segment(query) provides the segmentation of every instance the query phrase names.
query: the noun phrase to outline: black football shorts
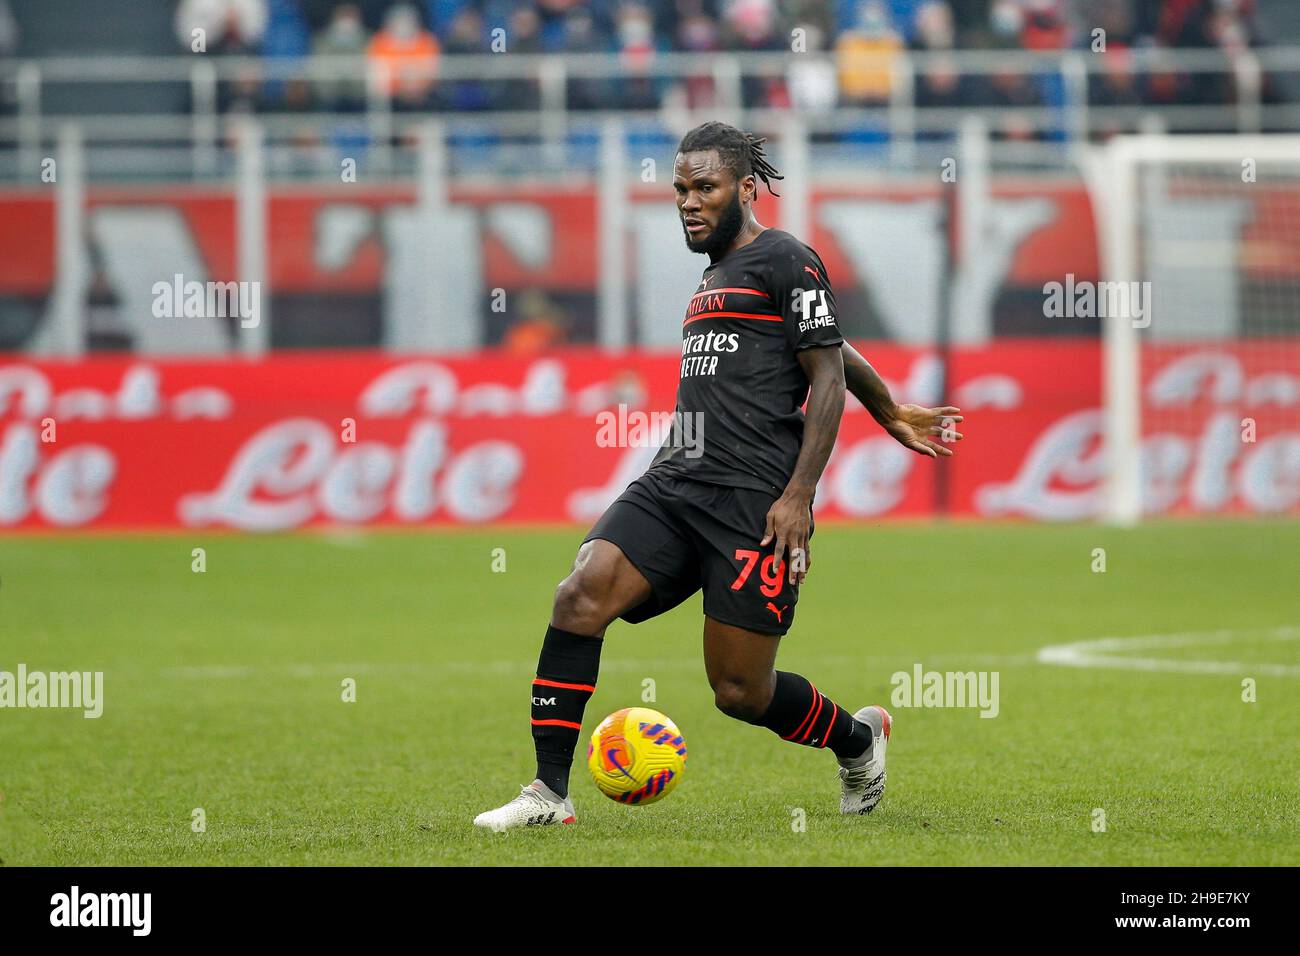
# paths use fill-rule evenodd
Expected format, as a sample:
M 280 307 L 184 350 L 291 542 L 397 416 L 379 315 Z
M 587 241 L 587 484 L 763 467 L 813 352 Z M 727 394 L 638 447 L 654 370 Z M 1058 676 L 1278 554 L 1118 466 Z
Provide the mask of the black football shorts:
M 792 625 L 799 587 L 788 582 L 788 565 L 774 567 L 775 540 L 760 547 L 766 525 L 766 516 L 777 495 L 749 489 L 714 485 L 657 473 L 652 469 L 633 482 L 599 519 L 583 541 L 602 539 L 617 545 L 652 586 L 652 596 L 620 617 L 633 624 L 667 612 L 702 588 L 704 614 L 723 623 L 765 634 L 784 635 Z

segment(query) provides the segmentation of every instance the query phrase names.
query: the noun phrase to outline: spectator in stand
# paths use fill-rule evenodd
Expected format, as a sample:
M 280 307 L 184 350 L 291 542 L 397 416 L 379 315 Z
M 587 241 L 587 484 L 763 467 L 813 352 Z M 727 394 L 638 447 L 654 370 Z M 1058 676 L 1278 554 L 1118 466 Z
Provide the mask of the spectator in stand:
M 1089 104 L 1100 107 L 1137 107 L 1143 104 L 1143 91 L 1134 68 L 1132 49 L 1121 44 L 1112 45 L 1108 42 L 1105 52 L 1101 54 L 1102 71 L 1090 75 L 1089 94 Z M 1097 135 L 1104 139 L 1115 134 L 1132 130 L 1136 123 L 1114 120 L 1099 124 Z
M 1160 45 L 1178 48 L 1207 48 L 1215 45 L 1210 32 L 1210 22 L 1219 0 L 1165 0 L 1160 10 L 1157 23 L 1156 38 Z
M 335 8 L 329 24 L 317 35 L 312 44 L 313 56 L 356 58 L 353 63 L 341 63 L 339 68 L 348 74 L 319 81 L 317 87 L 320 100 L 327 109 L 338 112 L 349 112 L 364 109 L 366 102 L 366 84 L 357 64 L 366 51 L 368 39 L 359 6 L 352 3 L 344 3 Z
M 1041 92 L 1031 77 L 1007 69 L 987 75 L 977 98 L 979 105 L 1008 109 L 1016 107 L 1033 108 L 1043 106 Z M 991 49 L 1013 50 L 1020 48 L 1020 37 L 1025 25 L 1025 8 L 1016 0 L 994 0 L 989 12 L 989 32 L 981 41 Z M 1009 112 L 992 121 L 993 135 L 997 139 L 1030 140 L 1035 138 L 1035 124 L 1028 116 L 1014 112 Z
M 0 0 L 0 56 L 13 56 L 17 50 L 20 35 L 17 23 L 8 4 L 8 0 Z
M 913 29 L 910 44 L 913 49 L 924 51 L 951 51 L 955 44 L 955 28 L 951 6 L 944 0 L 928 0 L 915 10 Z
M 676 112 L 714 110 L 718 105 L 718 93 L 712 71 L 703 71 L 685 77 L 670 88 L 664 98 L 664 108 Z M 682 18 L 678 23 L 674 46 L 682 52 L 703 53 L 717 51 L 720 47 L 718 24 L 710 17 L 702 13 L 695 13 Z
M 487 53 L 487 28 L 480 12 L 472 7 L 464 7 L 455 17 L 447 31 L 447 38 L 442 48 L 443 52 L 461 55 L 468 53 Z
M 1020 45 L 1025 49 L 1039 51 L 1061 50 L 1069 47 L 1070 35 L 1063 0 L 1022 0 L 1023 16 L 1023 24 L 1019 37 Z
M 648 70 L 656 51 L 653 20 L 647 8 L 639 3 L 627 3 L 619 8 L 615 22 L 622 77 L 617 87 L 617 105 L 619 109 L 634 110 L 656 109 L 660 104 L 658 81 Z
M 564 310 L 558 307 L 543 291 L 529 288 L 518 297 L 521 318 L 507 329 L 503 339 L 503 347 L 511 353 L 526 355 L 536 354 L 563 344 L 567 341 L 571 324 Z
M 771 0 L 732 0 L 724 9 L 722 24 L 723 45 L 725 49 L 743 52 L 773 51 L 790 52 L 789 35 L 779 28 L 775 3 Z M 742 81 L 743 105 L 748 108 L 787 108 L 791 105 L 782 70 L 768 76 L 746 74 Z
M 299 5 L 299 0 L 265 0 L 268 14 L 267 23 L 260 46 L 260 53 L 265 57 L 297 61 L 303 60 L 310 52 L 310 32 Z
M 20 37 L 19 29 L 6 0 L 0 0 L 0 57 L 11 56 L 17 51 Z M 16 113 L 17 108 L 15 83 L 2 83 L 0 87 L 0 116 L 7 116 Z
M 1137 24 L 1133 6 L 1130 0 L 1094 0 L 1093 5 L 1085 10 L 1084 22 L 1090 25 L 1080 33 L 1078 45 L 1089 50 L 1093 42 L 1092 30 L 1102 29 L 1107 49 L 1113 47 L 1132 48 L 1137 42 Z
M 1170 0 L 1162 10 L 1158 30 L 1158 39 L 1170 47 L 1219 48 L 1232 60 L 1256 43 L 1253 22 L 1254 0 Z M 1224 71 L 1215 73 L 1192 73 L 1184 79 L 1184 102 L 1196 104 L 1230 104 L 1237 100 L 1235 78 L 1231 64 L 1225 64 Z
M 685 22 L 690 19 L 703 16 L 716 23 L 719 0 L 662 0 L 650 4 L 655 36 L 669 49 L 680 50 L 681 31 Z M 605 7 L 619 0 L 597 0 L 598 7 Z
M 507 25 L 507 49 L 515 52 L 533 54 L 544 52 L 541 34 L 541 21 L 536 9 L 529 5 L 518 5 L 511 13 Z
M 475 0 L 424 0 L 425 21 L 431 30 L 440 38 L 445 38 L 449 36 L 454 22 L 461 12 L 468 8 L 482 6 Z
M 1043 106 L 1042 100 L 1031 78 L 1009 71 L 998 71 L 989 76 L 987 89 L 984 98 L 984 105 L 1000 108 L 1016 108 L 1029 109 Z M 999 139 L 1034 140 L 1036 126 L 1032 119 L 1021 113 L 1011 112 L 994 121 L 994 136 Z
M 861 23 L 866 7 L 879 1 L 884 8 L 886 16 L 905 44 L 911 44 L 915 39 L 915 18 L 917 12 L 928 0 L 838 0 L 833 5 L 836 9 L 836 22 L 837 32 L 841 33 L 855 29 Z M 977 6 L 985 0 L 962 0 L 965 6 Z
M 269 149 L 266 158 L 268 174 L 289 176 L 338 171 L 337 160 L 332 161 L 329 155 L 320 151 L 321 138 L 316 127 L 302 118 L 303 114 L 310 113 L 317 108 L 312 84 L 305 78 L 297 77 L 284 81 L 274 97 L 267 97 L 261 107 L 261 112 L 285 114 L 288 118 L 299 117 L 294 126 L 287 134 L 281 132 L 291 149 Z
M 290 0 L 300 8 L 304 20 L 311 31 L 317 33 L 326 28 L 334 16 L 337 8 L 344 3 L 358 7 L 362 22 L 368 34 L 382 27 L 384 18 L 395 0 Z
M 176 11 L 175 26 L 177 38 L 186 49 L 194 49 L 195 30 L 201 30 L 205 52 L 212 54 L 250 54 L 257 51 L 266 29 L 268 16 L 265 0 L 182 0 Z
M 777 13 L 774 0 L 729 0 L 724 9 L 722 19 L 722 33 L 726 50 L 743 51 L 788 51 L 788 37 L 777 32 Z
M 1069 48 L 1071 39 L 1064 0 L 1020 0 L 1024 13 L 1024 22 L 1019 35 L 1020 46 L 1024 49 L 1039 52 L 1061 51 Z M 1042 104 L 1060 110 L 1062 123 L 1058 128 L 1047 130 L 1046 139 L 1064 139 L 1064 112 L 1066 108 L 1066 92 L 1064 76 L 1058 69 L 1035 73 L 1030 80 Z
M 850 106 L 878 106 L 886 104 L 891 96 L 895 62 L 902 48 L 902 41 L 890 18 L 889 12 L 882 0 L 871 0 L 860 7 L 858 20 L 853 28 L 842 33 L 836 42 L 836 57 L 838 65 L 841 103 Z
M 454 17 L 443 51 L 448 55 L 471 55 L 489 53 L 485 23 L 480 13 L 472 7 L 465 7 Z M 457 80 L 444 85 L 442 92 L 442 105 L 453 111 L 474 111 L 488 109 L 492 104 L 491 88 L 486 82 L 475 80 Z
M 1230 0 L 1221 4 L 1211 23 L 1210 33 L 1217 46 L 1226 51 L 1234 61 L 1251 48 L 1261 46 L 1264 42 L 1259 25 L 1256 20 L 1256 0 Z M 1281 104 L 1287 102 L 1288 97 L 1279 85 L 1277 75 L 1265 72 L 1262 77 L 1261 99 L 1264 104 Z M 1229 98 L 1235 102 L 1237 98 L 1235 73 L 1226 78 L 1229 85 Z
M 821 57 L 811 56 L 795 58 L 788 69 L 786 81 L 792 108 L 813 113 L 828 111 L 835 109 L 837 97 L 837 79 L 834 65 Z M 826 50 L 825 32 L 815 21 L 795 21 L 795 26 L 804 30 L 805 48 L 809 54 L 816 54 Z M 815 134 L 815 141 L 822 141 L 820 134 Z
M 1102 107 L 1137 107 L 1143 104 L 1143 88 L 1135 69 L 1132 48 L 1137 38 L 1134 10 L 1128 0 L 1097 0 L 1085 13 L 1085 23 L 1093 24 L 1080 31 L 1076 46 L 1090 51 L 1094 43 L 1093 29 L 1101 29 L 1105 47 L 1100 56 L 1100 71 L 1088 73 L 1088 100 L 1091 105 Z M 1097 131 L 1101 139 L 1131 129 L 1134 124 L 1117 120 L 1104 123 Z
M 832 5 L 824 0 L 779 0 L 779 19 L 792 27 L 815 28 L 820 39 L 819 49 L 827 49 L 827 39 L 834 36 L 838 31 Z M 783 44 L 788 48 L 789 42 Z
M 219 113 L 252 114 L 265 108 L 266 102 L 262 92 L 261 72 L 255 67 L 242 64 L 236 70 L 235 77 L 228 82 L 219 83 L 217 89 L 217 109 Z
M 393 98 L 394 108 L 404 110 L 428 109 L 435 88 L 437 63 L 440 53 L 439 43 L 432 33 L 422 27 L 416 7 L 408 3 L 398 3 L 389 10 L 384 22 L 384 28 L 373 36 L 367 48 L 368 63 L 382 71 L 383 89 Z
M 621 60 L 624 65 L 633 69 L 642 70 L 649 65 L 656 51 L 656 39 L 654 31 L 653 19 L 648 9 L 642 3 L 628 2 L 620 6 L 615 17 L 616 36 Z
M 279 95 L 263 104 L 262 110 L 266 112 L 281 113 L 304 113 L 313 111 L 316 101 L 311 84 L 304 78 L 293 78 L 284 82 L 282 91 Z
M 569 16 L 575 12 L 585 10 L 595 19 L 596 15 L 584 0 L 534 0 L 529 5 L 537 12 L 540 22 L 540 34 L 543 47 L 548 50 L 557 50 L 563 48 L 568 32 L 567 24 Z M 600 24 L 596 23 L 596 29 L 599 30 Z M 512 6 L 520 5 L 515 2 Z
M 608 79 L 570 76 L 567 81 L 567 102 L 572 110 L 590 110 L 614 108 L 617 104 L 617 90 L 615 84 Z M 566 17 L 563 45 L 565 52 L 578 54 L 610 52 L 610 44 L 597 32 L 593 16 L 585 9 L 576 9 Z
M 529 54 L 541 53 L 540 18 L 532 6 L 520 5 L 510 15 L 506 29 L 506 49 L 512 53 Z M 516 111 L 537 110 L 540 105 L 540 91 L 537 79 L 518 77 L 502 81 L 498 89 L 497 102 L 501 109 Z
M 719 25 L 716 20 L 701 12 L 684 17 L 678 25 L 674 44 L 677 49 L 688 52 L 711 52 L 721 49 Z
M 958 71 L 956 62 L 950 55 L 956 41 L 955 26 L 951 7 L 943 0 L 929 0 L 915 11 L 912 47 L 919 52 L 931 54 L 920 68 L 916 81 L 915 99 L 917 107 L 936 107 L 959 108 L 970 104 L 972 80 Z

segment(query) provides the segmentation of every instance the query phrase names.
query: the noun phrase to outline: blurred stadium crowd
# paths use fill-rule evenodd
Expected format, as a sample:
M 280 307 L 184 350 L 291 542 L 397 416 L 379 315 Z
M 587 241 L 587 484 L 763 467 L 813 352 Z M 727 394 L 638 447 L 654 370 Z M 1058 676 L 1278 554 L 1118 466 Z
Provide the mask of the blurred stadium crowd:
M 1097 28 L 1105 31 L 1104 66 L 1089 78 L 1088 99 L 1094 105 L 1226 104 L 1236 97 L 1231 69 L 1218 73 L 1139 72 L 1131 64 L 1133 50 L 1147 48 L 1219 49 L 1227 60 L 1263 41 L 1256 0 L 745 0 L 520 0 L 183 0 L 174 6 L 171 43 L 153 41 L 152 54 L 184 54 L 192 49 L 196 29 L 204 30 L 205 52 L 305 61 L 321 57 L 351 57 L 386 65 L 391 104 L 397 110 L 536 110 L 541 98 L 537 79 L 439 79 L 443 59 L 497 53 L 618 54 L 625 75 L 620 79 L 570 76 L 566 85 L 567 109 L 654 109 L 672 105 L 706 109 L 714 101 L 714 76 L 664 77 L 646 68 L 658 52 L 788 52 L 796 42 L 801 51 L 828 53 L 819 69 L 744 77 L 743 107 L 816 109 L 887 104 L 897 78 L 891 61 L 906 51 L 935 53 L 917 71 L 915 106 L 968 107 L 1060 106 L 1064 94 L 1060 76 L 1010 72 L 970 74 L 943 59 L 944 52 L 971 50 L 1051 51 L 1095 48 Z M 355 73 L 334 79 L 280 83 L 247 82 L 222 85 L 221 112 L 361 111 L 367 104 L 366 78 Z M 30 57 L 46 51 L 24 49 L 24 30 L 8 7 L 41 10 L 20 0 L 0 0 L 0 53 Z M 1265 76 L 1264 103 L 1283 98 Z M 101 53 L 114 53 L 110 32 Z

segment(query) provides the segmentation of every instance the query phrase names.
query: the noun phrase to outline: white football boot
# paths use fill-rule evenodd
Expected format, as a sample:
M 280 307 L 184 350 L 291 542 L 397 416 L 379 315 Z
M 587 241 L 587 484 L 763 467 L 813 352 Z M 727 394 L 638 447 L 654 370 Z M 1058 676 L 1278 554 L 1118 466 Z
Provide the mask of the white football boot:
M 878 705 L 871 705 L 861 709 L 854 715 L 854 719 L 868 725 L 873 732 L 873 743 L 864 754 L 857 758 L 839 761 L 840 765 L 841 796 L 840 809 L 842 814 L 867 814 L 876 808 L 883 796 L 886 780 L 885 760 L 887 744 L 890 736 L 892 720 L 888 712 Z
M 560 798 L 540 780 L 535 780 L 530 784 L 522 787 L 520 795 L 501 807 L 479 814 L 473 821 L 475 826 L 487 828 L 497 832 L 520 827 L 575 823 L 576 818 L 572 802 L 568 797 Z

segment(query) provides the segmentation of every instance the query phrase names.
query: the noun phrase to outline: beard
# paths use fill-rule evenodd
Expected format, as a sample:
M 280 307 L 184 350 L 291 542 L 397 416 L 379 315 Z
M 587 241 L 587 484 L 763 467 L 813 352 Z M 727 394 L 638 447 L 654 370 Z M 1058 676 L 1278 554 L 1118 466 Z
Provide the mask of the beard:
M 730 204 L 724 209 L 716 226 L 708 232 L 705 237 L 697 241 L 692 239 L 689 232 L 685 232 L 687 248 L 692 252 L 706 254 L 715 259 L 726 251 L 739 234 L 744 224 L 744 212 L 740 199 L 740 191 L 737 189 Z

